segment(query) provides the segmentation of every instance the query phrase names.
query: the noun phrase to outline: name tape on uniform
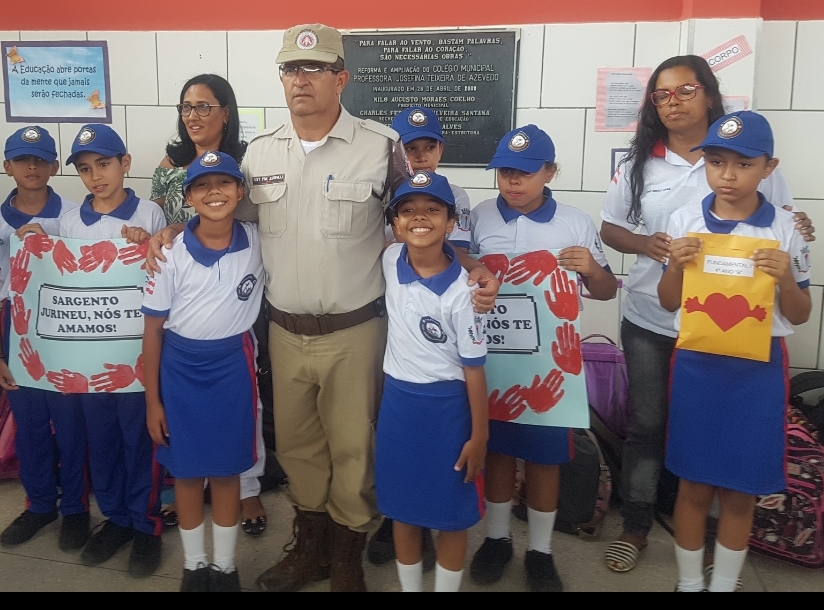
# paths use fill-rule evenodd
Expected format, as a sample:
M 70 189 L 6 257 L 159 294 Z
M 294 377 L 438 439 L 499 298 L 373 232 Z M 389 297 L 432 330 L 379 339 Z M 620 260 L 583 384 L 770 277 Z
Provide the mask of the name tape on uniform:
M 742 258 L 719 256 L 705 256 L 703 272 L 708 273 L 739 277 L 754 277 L 754 264 L 752 260 Z
M 705 58 L 714 73 L 728 66 L 741 60 L 753 52 L 744 35 L 739 35 L 731 40 L 720 45 L 705 53 L 701 57 Z

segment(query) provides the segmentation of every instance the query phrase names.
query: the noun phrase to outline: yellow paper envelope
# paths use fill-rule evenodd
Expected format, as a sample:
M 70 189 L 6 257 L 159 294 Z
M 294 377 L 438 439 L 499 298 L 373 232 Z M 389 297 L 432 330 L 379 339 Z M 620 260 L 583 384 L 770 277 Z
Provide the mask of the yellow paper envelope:
M 688 237 L 696 237 L 702 240 L 702 247 L 696 260 L 686 265 L 683 278 L 680 328 L 676 347 L 702 352 L 743 358 L 767 362 L 769 358 L 775 291 L 775 279 L 756 268 L 750 258 L 754 250 L 779 248 L 778 240 L 709 233 L 688 233 Z

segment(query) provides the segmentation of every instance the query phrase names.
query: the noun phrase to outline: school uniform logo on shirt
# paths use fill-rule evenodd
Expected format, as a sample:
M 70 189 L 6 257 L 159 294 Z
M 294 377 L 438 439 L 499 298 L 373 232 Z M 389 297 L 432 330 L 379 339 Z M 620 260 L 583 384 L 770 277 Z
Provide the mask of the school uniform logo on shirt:
M 38 141 L 42 138 L 39 130 L 34 127 L 30 127 L 24 131 L 21 137 L 25 142 L 33 143 Z
M 444 343 L 447 341 L 447 337 L 441 326 L 440 322 L 428 316 L 421 318 L 419 326 L 422 333 L 427 340 L 433 343 Z
M 299 33 L 296 40 L 296 43 L 299 48 L 305 50 L 309 50 L 313 48 L 317 45 L 318 41 L 316 34 L 313 31 L 306 30 Z
M 421 127 L 427 124 L 428 120 L 424 112 L 419 110 L 411 113 L 408 119 L 410 124 L 415 127 Z
M 485 343 L 485 328 L 483 316 L 475 315 L 473 325 L 468 330 L 468 334 L 474 345 L 480 345 Z
M 238 299 L 242 301 L 247 301 L 251 295 L 257 282 L 257 278 L 252 274 L 249 274 L 243 278 L 237 287 L 237 291 Z
M 719 137 L 729 139 L 736 137 L 743 131 L 743 122 L 737 117 L 731 117 L 722 123 L 719 127 L 717 132 Z
M 508 146 L 512 151 L 516 152 L 520 152 L 526 149 L 529 145 L 529 137 L 523 132 L 519 132 L 511 138 Z
M 84 128 L 80 133 L 77 138 L 77 142 L 82 145 L 88 144 L 94 140 L 96 135 L 94 131 L 90 128 Z
M 793 257 L 793 263 L 797 270 L 801 273 L 805 273 L 809 270 L 810 266 L 809 255 L 809 246 L 805 246 L 801 248 L 800 256 Z

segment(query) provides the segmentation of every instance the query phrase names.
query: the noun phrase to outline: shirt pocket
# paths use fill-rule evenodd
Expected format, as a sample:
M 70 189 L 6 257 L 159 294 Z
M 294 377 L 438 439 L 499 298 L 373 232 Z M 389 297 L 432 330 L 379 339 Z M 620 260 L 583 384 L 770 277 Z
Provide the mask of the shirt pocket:
M 249 198 L 255 204 L 259 205 L 259 225 L 262 234 L 271 237 L 280 237 L 285 231 L 287 227 L 287 199 L 286 195 L 287 185 L 283 184 L 253 186 L 249 192 Z
M 372 192 L 372 185 L 368 182 L 350 182 L 330 180 L 324 183 L 324 198 L 321 216 L 321 232 L 324 237 L 333 239 L 352 238 L 360 237 L 366 229 L 369 218 L 369 209 Z

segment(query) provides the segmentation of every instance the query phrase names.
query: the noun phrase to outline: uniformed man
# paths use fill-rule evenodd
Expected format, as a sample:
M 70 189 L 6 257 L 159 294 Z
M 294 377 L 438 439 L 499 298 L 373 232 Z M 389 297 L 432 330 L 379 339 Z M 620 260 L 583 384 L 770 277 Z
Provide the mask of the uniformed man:
M 361 559 L 367 533 L 379 524 L 374 487 L 373 448 L 374 430 L 383 377 L 382 367 L 387 331 L 381 256 L 384 246 L 384 210 L 393 189 L 407 178 L 405 157 L 396 132 L 376 122 L 354 118 L 340 105 L 340 96 L 348 80 L 340 31 L 317 23 L 287 29 L 277 60 L 292 121 L 252 139 L 242 164 L 249 196 L 238 205 L 237 219 L 258 220 L 266 275 L 266 295 L 270 308 L 269 342 L 273 371 L 277 457 L 288 477 L 291 499 L 295 507 L 294 542 L 282 560 L 259 577 L 258 586 L 265 591 L 291 591 L 331 575 L 332 591 L 366 590 Z M 479 310 L 491 309 L 498 285 L 491 273 L 481 265 L 472 271 L 469 282 L 485 285 L 473 297 Z M 154 238 L 153 251 L 159 253 L 159 243 L 169 243 L 169 233 Z

